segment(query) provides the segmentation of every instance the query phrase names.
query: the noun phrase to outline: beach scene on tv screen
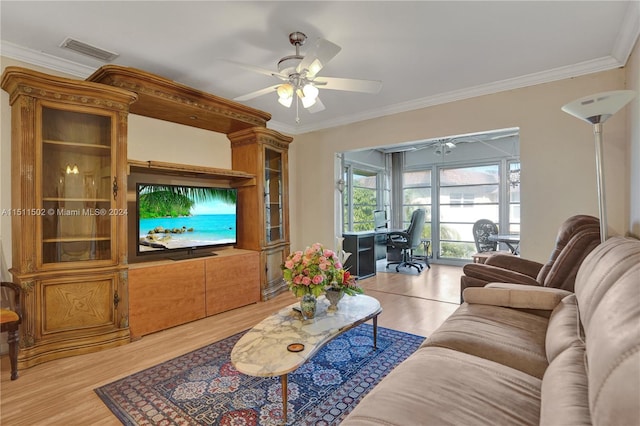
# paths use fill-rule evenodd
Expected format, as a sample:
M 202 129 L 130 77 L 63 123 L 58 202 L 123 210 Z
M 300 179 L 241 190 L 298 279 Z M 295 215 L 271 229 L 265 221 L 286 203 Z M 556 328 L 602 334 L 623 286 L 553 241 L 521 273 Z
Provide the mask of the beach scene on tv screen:
M 139 252 L 145 252 L 228 244 L 236 243 L 236 206 L 235 191 L 223 189 L 142 185 L 139 189 L 138 207 L 139 233 Z

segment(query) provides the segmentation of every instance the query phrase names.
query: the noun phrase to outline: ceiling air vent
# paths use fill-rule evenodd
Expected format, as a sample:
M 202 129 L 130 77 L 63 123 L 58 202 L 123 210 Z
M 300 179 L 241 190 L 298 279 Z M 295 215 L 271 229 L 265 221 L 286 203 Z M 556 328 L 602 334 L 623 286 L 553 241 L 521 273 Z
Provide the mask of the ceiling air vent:
M 119 54 L 102 49 L 77 40 L 72 38 L 68 37 L 61 43 L 60 47 L 69 49 L 82 54 L 98 59 L 105 62 L 109 62 L 113 60 L 119 56 Z

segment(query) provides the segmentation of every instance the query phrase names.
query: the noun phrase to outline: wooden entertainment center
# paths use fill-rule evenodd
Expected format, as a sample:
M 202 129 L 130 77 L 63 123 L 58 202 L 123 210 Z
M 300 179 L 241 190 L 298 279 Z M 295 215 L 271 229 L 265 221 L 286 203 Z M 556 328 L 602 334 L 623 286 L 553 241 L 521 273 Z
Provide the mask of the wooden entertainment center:
M 111 65 L 100 68 L 85 81 L 56 77 L 20 67 L 6 67 L 2 77 L 2 88 L 9 93 L 12 112 L 12 211 L 26 213 L 12 216 L 12 279 L 24 289 L 19 368 L 24 368 L 54 359 L 122 345 L 139 336 L 272 297 L 285 290 L 280 265 L 289 252 L 288 181 L 288 146 L 293 139 L 265 127 L 271 115 L 137 69 Z M 238 189 L 237 247 L 216 251 L 216 256 L 176 261 L 135 259 L 130 248 L 139 241 L 134 227 L 132 235 L 130 208 L 136 176 L 192 182 L 206 181 Z M 150 161 L 127 160 L 127 122 L 128 112 L 226 134 L 231 143 L 232 170 Z M 78 214 L 74 213 L 107 211 L 107 214 Z

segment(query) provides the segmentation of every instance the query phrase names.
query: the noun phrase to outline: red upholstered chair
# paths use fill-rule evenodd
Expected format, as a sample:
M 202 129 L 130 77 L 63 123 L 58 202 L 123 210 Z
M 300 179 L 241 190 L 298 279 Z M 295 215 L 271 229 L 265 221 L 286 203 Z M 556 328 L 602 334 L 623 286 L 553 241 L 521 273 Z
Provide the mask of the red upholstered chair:
M 16 380 L 18 377 L 17 362 L 19 346 L 19 326 L 22 322 L 20 299 L 22 290 L 20 286 L 11 282 L 1 282 L 0 287 L 5 287 L 10 289 L 14 297 L 9 300 L 9 307 L 5 308 L 0 308 L 0 316 L 1 332 L 8 332 L 9 355 L 11 367 L 11 380 Z
M 574 283 L 577 272 L 584 259 L 600 242 L 599 219 L 586 215 L 577 215 L 569 218 L 562 225 L 557 235 L 555 247 L 548 262 L 544 264 L 514 256 L 496 254 L 488 258 L 485 264 L 468 264 L 463 267 L 464 274 L 461 278 L 461 301 L 463 301 L 462 293 L 466 287 L 481 287 L 491 282 L 511 283 L 551 287 L 574 291 Z

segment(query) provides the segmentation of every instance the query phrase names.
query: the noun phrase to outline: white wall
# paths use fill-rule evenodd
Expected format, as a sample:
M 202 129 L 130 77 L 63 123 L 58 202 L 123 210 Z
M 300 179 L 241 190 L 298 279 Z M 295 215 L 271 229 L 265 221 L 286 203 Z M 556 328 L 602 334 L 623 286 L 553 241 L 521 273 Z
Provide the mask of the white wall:
M 128 159 L 147 161 L 151 160 L 220 168 L 231 169 L 231 152 L 230 143 L 225 134 L 214 132 L 142 116 L 130 114 L 128 124 Z
M 290 157 L 300 173 L 291 173 L 292 233 L 292 249 L 297 249 L 317 241 L 332 246 L 334 239 L 334 181 L 333 158 L 336 152 L 502 128 L 520 127 L 520 153 L 522 168 L 522 256 L 545 262 L 552 249 L 559 226 L 568 217 L 575 214 L 598 215 L 595 164 L 595 151 L 591 126 L 561 111 L 561 106 L 577 98 L 597 92 L 625 88 L 625 69 L 604 72 L 450 103 L 296 136 L 293 145 L 295 149 Z M 609 225 L 612 233 L 624 234 L 627 230 L 629 187 L 626 168 L 629 140 L 627 134 L 627 113 L 620 113 L 605 124 L 605 164 Z

